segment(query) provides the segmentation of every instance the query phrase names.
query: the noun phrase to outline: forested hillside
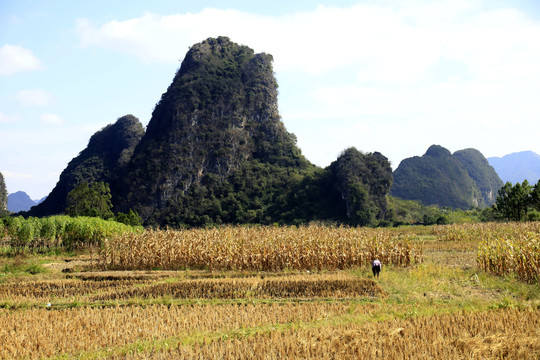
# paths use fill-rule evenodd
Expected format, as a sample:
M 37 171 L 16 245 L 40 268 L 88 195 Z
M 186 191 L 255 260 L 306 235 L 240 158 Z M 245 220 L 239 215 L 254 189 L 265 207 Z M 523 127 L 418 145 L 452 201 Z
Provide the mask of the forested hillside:
M 482 197 L 479 201 L 479 207 L 489 206 L 495 203 L 498 190 L 503 187 L 503 182 L 498 175 L 495 170 L 481 152 L 475 149 L 465 149 L 454 152 L 453 156 L 464 166 L 471 178 L 476 184 L 481 193 Z
M 130 159 L 135 146 L 140 140 L 144 132 L 144 128 L 137 118 L 131 115 L 127 115 L 118 119 L 114 124 L 110 124 L 93 135 L 90 139 L 87 147 L 80 152 L 78 156 L 71 160 L 61 174 L 58 182 L 55 187 L 44 201 L 30 210 L 28 215 L 37 216 L 45 216 L 55 214 L 64 213 L 66 208 L 66 201 L 68 193 L 82 183 L 105 182 L 113 182 Z
M 390 193 L 394 196 L 410 200 L 419 200 L 425 205 L 436 205 L 462 209 L 468 209 L 474 207 L 485 207 L 493 204 L 498 190 L 502 186 L 502 182 L 481 153 L 474 149 L 465 149 L 452 154 L 446 149 L 438 145 L 432 145 L 422 157 L 417 156 L 403 160 L 394 173 L 394 183 Z

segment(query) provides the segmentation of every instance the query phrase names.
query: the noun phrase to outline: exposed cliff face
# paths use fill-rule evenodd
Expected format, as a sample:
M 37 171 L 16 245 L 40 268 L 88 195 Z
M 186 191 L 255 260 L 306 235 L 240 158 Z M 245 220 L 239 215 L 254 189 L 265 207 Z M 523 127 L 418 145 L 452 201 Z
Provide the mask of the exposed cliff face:
M 85 182 L 89 183 L 102 181 L 108 183 L 113 182 L 116 176 L 129 161 L 134 149 L 144 134 L 144 128 L 137 118 L 130 114 L 120 118 L 113 124 L 107 126 L 96 133 L 90 139 L 88 145 L 78 156 L 71 160 L 61 174 L 58 182 L 55 187 L 44 201 L 30 210 L 29 214 L 33 216 L 45 216 L 65 212 L 67 194 L 81 183 Z
M 213 189 L 217 191 L 216 183 L 225 183 L 237 171 L 245 167 L 246 162 L 257 162 L 278 167 L 288 167 L 304 169 L 312 166 L 301 154 L 295 143 L 294 135 L 288 133 L 280 119 L 277 104 L 277 84 L 273 75 L 271 54 L 255 54 L 250 48 L 233 43 L 227 38 L 222 37 L 215 39 L 208 39 L 191 47 L 173 81 L 156 106 L 145 135 L 136 149 L 116 198 L 120 210 L 135 207 L 144 218 L 161 217 L 158 213 L 186 201 L 185 196 L 194 189 L 212 183 Z
M 432 145 L 422 157 L 417 156 L 403 160 L 394 173 L 394 181 L 391 191 L 391 195 L 405 199 L 421 201 L 425 205 L 437 205 L 465 209 L 478 206 L 483 206 L 483 197 L 475 182 L 469 175 L 463 164 L 446 149 L 438 145 Z
M 504 185 L 492 166 L 489 165 L 488 161 L 481 152 L 475 149 L 465 149 L 463 150 L 457 151 L 452 155 L 464 166 L 472 180 L 475 182 L 482 196 L 480 200 L 480 206 L 489 206 L 495 203 L 498 190 Z

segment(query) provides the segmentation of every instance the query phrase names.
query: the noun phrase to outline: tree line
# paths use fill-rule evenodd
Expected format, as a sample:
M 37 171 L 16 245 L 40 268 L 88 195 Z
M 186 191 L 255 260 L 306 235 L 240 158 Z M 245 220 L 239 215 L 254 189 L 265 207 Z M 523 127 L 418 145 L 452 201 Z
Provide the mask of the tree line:
M 499 189 L 495 204 L 493 205 L 492 210 L 497 218 L 510 221 L 536 221 L 540 220 L 540 179 L 533 187 L 526 179 L 521 183 L 517 182 L 514 186 L 509 182 Z

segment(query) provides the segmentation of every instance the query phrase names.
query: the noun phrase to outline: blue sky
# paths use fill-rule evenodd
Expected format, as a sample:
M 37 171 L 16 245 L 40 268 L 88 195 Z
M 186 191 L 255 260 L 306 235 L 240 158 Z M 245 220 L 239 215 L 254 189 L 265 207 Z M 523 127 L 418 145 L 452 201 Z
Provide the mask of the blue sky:
M 170 83 L 190 45 L 212 36 L 227 35 L 234 41 L 273 55 L 275 71 L 279 86 L 279 107 L 285 127 L 297 136 L 299 146 L 306 157 L 316 165 L 327 166 L 347 147 L 354 146 L 364 152 L 379 151 L 389 158 L 395 169 L 404 158 L 423 154 L 431 144 L 439 144 L 452 151 L 475 147 L 487 157 L 528 150 L 540 153 L 540 7 L 536 0 L 506 1 L 423 1 L 419 0 L 381 1 L 138 1 L 0 0 L 0 170 L 5 178 L 9 193 L 22 190 L 35 199 L 47 196 L 67 163 L 85 148 L 91 135 L 124 114 L 134 114 L 146 125 L 157 102 Z

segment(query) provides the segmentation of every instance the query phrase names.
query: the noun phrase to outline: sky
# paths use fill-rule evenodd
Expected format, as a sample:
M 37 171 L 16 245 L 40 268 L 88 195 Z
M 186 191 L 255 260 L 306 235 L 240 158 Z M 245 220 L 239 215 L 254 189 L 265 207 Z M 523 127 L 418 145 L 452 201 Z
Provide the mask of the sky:
M 435 1 L 410 0 L 318 1 L 186 1 L 176 0 L 142 1 L 0 0 L 0 171 L 5 179 L 8 192 L 25 191 L 34 200 L 49 194 L 67 164 L 85 148 L 92 134 L 126 114 L 132 114 L 147 126 L 154 107 L 171 82 L 190 46 L 209 37 L 228 36 L 233 41 L 273 55 L 275 75 L 279 86 L 278 106 L 286 129 L 296 135 L 301 152 L 314 164 L 326 167 L 345 149 L 353 146 L 365 153 L 378 151 L 387 157 L 395 170 L 403 159 L 424 154 L 430 145 L 438 144 L 452 151 L 475 147 L 488 158 L 528 150 L 540 153 L 540 4 L 537 0 Z

